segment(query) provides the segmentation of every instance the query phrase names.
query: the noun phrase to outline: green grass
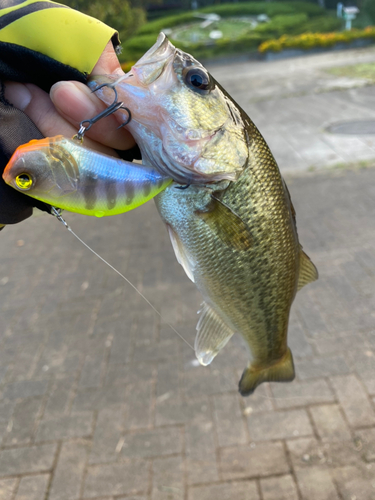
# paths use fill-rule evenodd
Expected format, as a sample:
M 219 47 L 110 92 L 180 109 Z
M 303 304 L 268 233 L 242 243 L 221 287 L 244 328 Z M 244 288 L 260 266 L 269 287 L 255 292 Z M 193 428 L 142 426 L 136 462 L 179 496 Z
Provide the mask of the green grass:
M 173 38 L 180 42 L 189 44 L 193 40 L 203 43 L 209 43 L 211 40 L 209 36 L 212 30 L 219 30 L 223 33 L 223 38 L 234 39 L 247 33 L 253 30 L 251 23 L 248 21 L 244 21 L 239 19 L 232 18 L 228 19 L 223 19 L 210 25 L 204 29 L 200 25 L 201 23 L 190 25 L 184 27 L 178 28 L 173 31 Z
M 138 60 L 155 42 L 160 31 L 168 29 L 173 31 L 169 37 L 174 45 L 192 54 L 198 59 L 208 59 L 235 54 L 254 52 L 262 42 L 271 39 L 277 38 L 284 34 L 294 35 L 306 32 L 325 32 L 334 31 L 341 28 L 341 21 L 336 18 L 316 4 L 297 0 L 295 1 L 276 1 L 266 2 L 262 1 L 240 2 L 210 6 L 199 10 L 200 13 L 217 13 L 223 18 L 204 29 L 199 26 L 203 21 L 195 16 L 196 11 L 186 11 L 176 15 L 163 17 L 147 23 L 141 27 L 137 34 L 123 44 L 123 51 L 120 57 L 121 62 Z M 269 23 L 260 24 L 254 28 L 247 22 L 234 19 L 243 16 L 251 16 L 255 17 L 260 14 L 265 14 L 271 19 Z M 209 38 L 209 34 L 214 28 L 223 32 L 223 37 L 214 42 Z
M 363 78 L 375 83 L 375 65 L 372 63 L 362 63 L 358 64 L 337 67 L 326 69 L 327 72 L 336 76 L 341 76 L 355 78 Z

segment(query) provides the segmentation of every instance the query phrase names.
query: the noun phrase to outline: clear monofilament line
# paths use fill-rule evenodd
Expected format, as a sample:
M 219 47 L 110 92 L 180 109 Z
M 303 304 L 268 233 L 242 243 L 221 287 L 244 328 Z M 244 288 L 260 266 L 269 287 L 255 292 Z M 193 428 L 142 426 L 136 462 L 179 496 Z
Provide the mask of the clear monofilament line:
M 79 237 L 71 228 L 62 217 L 60 213 L 52 206 L 52 212 L 58 219 L 72 234 L 75 238 L 103 262 L 108 266 L 114 271 L 129 284 L 154 311 L 166 325 L 174 331 L 182 341 L 184 341 L 194 352 L 194 347 L 169 323 L 165 321 L 163 317 L 159 311 L 155 307 L 142 293 L 136 286 L 113 266 L 102 257 L 94 250 Z

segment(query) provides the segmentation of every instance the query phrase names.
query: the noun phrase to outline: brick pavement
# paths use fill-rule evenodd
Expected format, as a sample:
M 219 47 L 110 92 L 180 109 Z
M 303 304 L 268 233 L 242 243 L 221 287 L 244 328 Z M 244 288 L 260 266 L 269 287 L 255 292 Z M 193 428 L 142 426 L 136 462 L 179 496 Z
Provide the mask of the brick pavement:
M 165 230 L 151 202 L 133 212 L 108 219 L 93 219 L 67 213 L 66 219 L 82 238 L 137 285 L 161 312 L 163 320 L 118 276 L 83 247 L 63 226 L 50 216 L 40 214 L 0 233 L 0 500 L 211 500 L 375 500 L 375 206 L 374 202 L 375 168 L 289 175 L 287 180 L 295 206 L 301 243 L 319 268 L 320 280 L 299 292 L 292 310 L 289 338 L 296 362 L 297 379 L 291 384 L 262 384 L 251 397 L 244 399 L 237 394 L 237 384 L 246 360 L 241 338 L 235 336 L 209 367 L 197 366 L 193 351 L 165 324 L 169 322 L 192 344 L 201 296 L 176 262 Z

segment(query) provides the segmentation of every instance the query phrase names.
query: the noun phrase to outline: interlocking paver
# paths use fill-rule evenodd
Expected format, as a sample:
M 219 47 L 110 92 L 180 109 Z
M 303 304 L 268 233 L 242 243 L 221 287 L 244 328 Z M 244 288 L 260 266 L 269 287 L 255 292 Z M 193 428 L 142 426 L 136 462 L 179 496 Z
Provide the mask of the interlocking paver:
M 84 442 L 67 442 L 62 445 L 59 455 L 49 495 L 49 500 L 70 500 L 74 498 L 79 498 L 88 451 L 88 443 L 83 441 Z
M 372 500 L 374 496 L 374 484 L 373 479 L 374 475 L 372 470 L 365 471 L 353 466 L 348 466 L 346 467 L 338 468 L 333 471 L 333 475 L 340 493 L 344 500 L 349 500 L 356 498 L 366 500 Z
M 206 411 L 196 418 L 189 422 L 185 426 L 186 453 L 187 459 L 187 471 L 189 484 L 205 483 L 211 481 L 216 481 L 219 479 L 217 463 L 214 427 L 210 414 Z
M 47 445 L 33 446 L 25 448 L 6 449 L 0 451 L 0 476 L 6 476 L 49 471 L 53 464 L 57 446 L 56 444 L 49 444 Z
M 73 411 L 75 412 L 99 410 L 121 404 L 126 405 L 126 397 L 127 389 L 126 384 L 122 386 L 112 386 L 102 389 L 80 390 L 77 394 L 73 404 Z
M 259 500 L 259 495 L 255 481 L 242 481 L 240 482 L 223 483 L 207 486 L 196 487 L 191 489 L 190 488 L 188 500 L 209 500 L 213 499 L 218 500 L 230 500 L 234 499 L 239 500 Z
M 294 470 L 301 468 L 310 467 L 316 465 L 324 464 L 326 461 L 323 444 L 314 437 L 302 438 L 290 440 L 287 441 L 287 447 L 292 465 Z
M 150 475 L 150 464 L 144 461 L 138 460 L 124 463 L 103 465 L 97 465 L 89 467 L 86 476 L 83 497 L 86 499 L 111 495 L 121 495 L 147 492 L 149 487 Z
M 14 497 L 14 493 L 16 489 L 18 483 L 18 479 L 16 478 L 11 478 L 9 479 L 0 479 L 0 496 L 1 500 L 12 500 Z
M 225 479 L 232 479 L 244 477 L 251 477 L 251 478 L 268 476 L 272 474 L 280 474 L 289 472 L 289 467 L 282 443 L 278 442 L 267 443 L 253 443 L 249 445 L 243 445 L 238 447 L 224 448 L 220 450 L 220 464 L 222 477 Z
M 242 337 L 236 334 L 209 367 L 200 367 L 191 348 L 182 342 L 165 322 L 169 321 L 193 346 L 201 297 L 176 260 L 165 229 L 152 202 L 124 215 L 100 220 L 67 213 L 66 218 L 79 235 L 136 284 L 164 316 L 162 320 L 118 275 L 98 261 L 53 218 L 42 214 L 1 232 L 0 281 L 0 500 L 149 500 L 223 498 L 275 500 L 319 499 L 374 500 L 375 318 L 373 307 L 375 296 L 375 168 L 345 169 L 299 174 L 301 170 L 375 155 L 375 140 L 372 135 L 340 136 L 324 129 L 337 121 L 374 120 L 374 86 L 335 91 L 324 86 L 338 81 L 325 73 L 324 68 L 353 61 L 374 62 L 375 49 L 365 49 L 271 63 L 249 62 L 211 69 L 250 114 L 270 144 L 284 173 L 295 205 L 300 241 L 319 269 L 320 279 L 297 294 L 291 313 L 288 340 L 295 359 L 296 380 L 289 384 L 264 383 L 247 399 L 239 397 L 236 386 L 249 357 Z
M 150 426 L 152 421 L 152 405 L 153 385 L 152 381 L 142 382 L 131 384 L 128 388 L 127 403 L 128 407 L 126 419 L 125 423 L 126 429 L 146 428 Z
M 121 407 L 114 407 L 110 409 L 103 409 L 98 413 L 93 440 L 90 453 L 89 463 L 92 464 L 103 463 L 116 461 L 119 452 L 117 447 L 121 441 L 124 425 L 125 417 L 125 413 Z
M 104 357 L 106 353 L 105 345 L 103 345 L 101 349 L 94 352 L 86 356 L 81 375 L 79 382 L 79 387 L 99 387 L 101 383 L 102 374 L 104 370 Z
M 296 473 L 298 483 L 302 496 L 303 500 L 315 500 L 319 498 L 319 500 L 339 500 L 339 496 L 332 478 L 329 471 L 319 468 L 312 467 L 314 468 L 299 469 Z
M 350 375 L 343 377 L 332 377 L 331 381 L 333 385 L 339 401 L 344 411 L 349 424 L 353 427 L 367 426 L 375 424 L 375 413 L 365 392 L 362 386 L 354 375 Z
M 338 405 L 327 405 L 325 406 L 317 406 L 310 409 L 318 434 L 321 439 L 329 441 L 334 440 L 349 440 L 351 437 L 350 431 L 343 417 L 342 416 Z
M 343 354 L 338 356 L 306 358 L 297 358 L 295 361 L 296 371 L 297 375 L 300 380 L 305 380 L 313 378 L 320 378 L 325 376 L 338 375 L 350 373 L 350 368 Z
M 240 407 L 239 395 L 235 394 L 214 395 L 213 401 L 214 400 L 216 431 L 218 436 L 219 446 L 223 447 L 227 446 L 245 444 L 248 439 L 245 428 L 245 424 Z
M 334 402 L 335 396 L 324 379 L 311 379 L 313 380 L 301 381 L 302 382 L 295 381 L 291 384 L 272 384 L 272 391 L 275 403 L 278 408 L 284 408 L 304 406 L 319 403 Z
M 260 483 L 263 499 L 264 500 L 298 500 L 298 494 L 295 482 L 291 475 L 284 475 L 286 476 L 273 477 L 262 479 L 261 478 Z
M 47 390 L 48 384 L 48 380 L 22 380 L 24 381 L 14 382 L 9 384 L 5 386 L 4 396 L 3 394 L 4 399 L 12 399 L 32 397 L 39 396 L 43 396 Z
M 44 499 L 47 492 L 48 485 L 51 477 L 47 474 L 41 474 L 43 475 L 28 476 L 24 476 L 21 480 L 17 490 L 15 500 L 39 500 Z M 0 496 L 1 499 L 1 493 Z
M 170 498 L 174 500 L 184 500 L 184 466 L 181 457 L 174 457 L 172 458 L 163 458 L 155 459 L 152 466 L 153 480 L 153 485 L 151 497 L 152 500 L 163 500 L 167 498 Z
M 69 416 L 56 417 L 51 419 L 41 421 L 38 428 L 35 439 L 36 442 L 57 440 L 73 438 L 86 437 L 91 435 L 93 431 L 94 417 L 93 412 L 83 412 L 76 414 Z
M 55 379 L 51 385 L 51 387 L 46 405 L 44 409 L 43 416 L 45 418 L 64 415 L 68 413 L 70 408 L 74 393 L 74 388 L 75 378 L 70 374 L 65 374 L 67 375 Z
M 304 436 L 308 436 L 313 434 L 313 430 L 310 423 L 308 416 L 305 410 L 290 410 L 288 411 L 281 411 L 266 413 L 259 413 L 251 414 L 248 418 L 248 425 L 251 439 L 258 441 L 274 439 L 286 439 L 291 437 Z
M 177 454 L 182 452 L 183 438 L 181 429 L 177 427 L 169 427 L 167 428 L 161 428 L 145 431 L 141 431 L 131 434 L 127 434 L 123 436 L 123 442 L 121 452 L 121 456 L 130 458 L 135 457 L 143 458 L 150 457 L 154 457 L 166 455 Z
M 16 404 L 14 410 L 7 427 L 7 432 L 3 441 L 5 445 L 25 445 L 31 442 L 35 432 L 36 422 L 41 413 L 42 405 L 42 400 L 39 398 L 28 398 L 20 401 Z
M 370 463 L 371 462 L 375 462 L 375 428 L 370 429 L 360 430 L 355 433 L 357 438 L 361 441 L 357 444 L 359 452 L 366 462 Z

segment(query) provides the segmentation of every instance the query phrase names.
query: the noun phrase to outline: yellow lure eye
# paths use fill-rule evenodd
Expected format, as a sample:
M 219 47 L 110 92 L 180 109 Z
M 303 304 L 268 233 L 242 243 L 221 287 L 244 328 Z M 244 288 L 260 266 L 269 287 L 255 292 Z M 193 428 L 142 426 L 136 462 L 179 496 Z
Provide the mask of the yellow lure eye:
M 30 175 L 26 173 L 22 173 L 17 176 L 15 180 L 18 187 L 23 190 L 27 190 L 30 189 L 33 183 L 33 181 Z

